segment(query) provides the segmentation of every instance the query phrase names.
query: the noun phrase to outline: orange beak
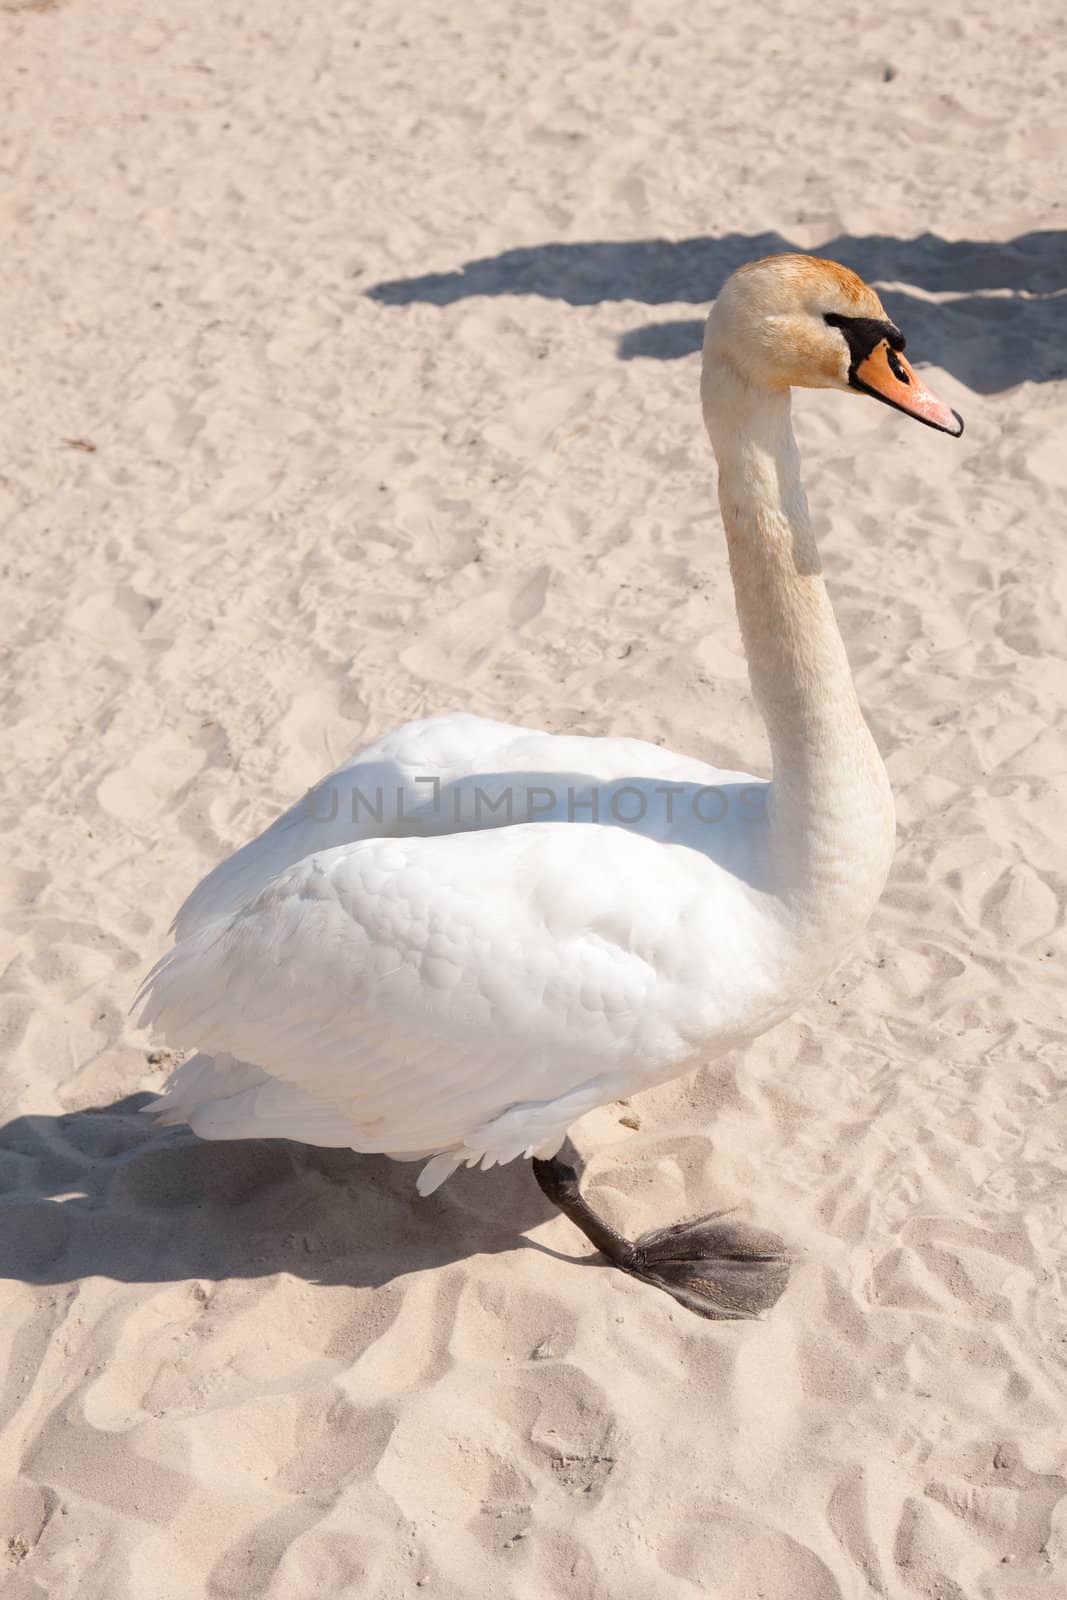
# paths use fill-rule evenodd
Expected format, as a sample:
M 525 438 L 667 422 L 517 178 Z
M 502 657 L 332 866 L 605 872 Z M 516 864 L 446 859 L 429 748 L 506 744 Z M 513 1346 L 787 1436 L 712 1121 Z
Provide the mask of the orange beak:
M 893 349 L 887 339 L 882 339 L 867 357 L 855 366 L 851 379 L 855 387 L 934 428 L 956 437 L 963 433 L 963 420 L 956 412 L 926 388 L 900 352 Z

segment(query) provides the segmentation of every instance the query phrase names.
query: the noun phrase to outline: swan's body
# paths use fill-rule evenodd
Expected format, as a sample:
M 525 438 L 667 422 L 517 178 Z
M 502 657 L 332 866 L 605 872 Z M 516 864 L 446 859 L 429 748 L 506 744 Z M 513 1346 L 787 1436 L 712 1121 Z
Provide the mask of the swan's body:
M 180 1069 L 164 1111 L 209 1138 L 279 1136 L 402 1156 L 440 1154 L 419 1185 L 424 1191 L 463 1160 L 493 1163 L 558 1145 L 578 1115 L 684 1071 L 689 1061 L 751 1038 L 787 1014 L 841 954 L 806 900 L 793 905 L 774 892 L 766 784 L 631 740 L 559 737 L 459 714 L 406 725 L 361 754 L 203 882 L 177 918 L 178 943 L 155 980 L 150 1015 L 170 1038 L 209 1052 Z M 512 816 L 546 818 L 496 827 L 510 800 Z
M 459 714 L 406 725 L 370 747 L 207 877 L 177 915 L 177 944 L 149 976 L 144 1018 L 178 1048 L 196 1047 L 154 1108 L 164 1122 L 187 1121 L 204 1138 L 281 1137 L 425 1160 L 418 1187 L 427 1193 L 459 1165 L 556 1154 L 571 1123 L 591 1108 L 668 1079 L 757 1035 L 788 1015 L 838 962 L 876 904 L 892 855 L 893 823 L 888 781 L 859 707 L 813 544 L 788 412 L 791 381 L 857 387 L 851 340 L 820 325 L 831 349 L 803 348 L 804 317 L 887 324 L 876 296 L 849 273 L 794 256 L 734 275 L 711 316 L 705 355 L 704 413 L 720 467 L 720 494 L 737 604 L 755 695 L 769 731 L 773 780 L 719 770 L 639 741 L 555 736 Z M 784 323 L 783 299 L 797 325 L 775 349 L 766 329 Z

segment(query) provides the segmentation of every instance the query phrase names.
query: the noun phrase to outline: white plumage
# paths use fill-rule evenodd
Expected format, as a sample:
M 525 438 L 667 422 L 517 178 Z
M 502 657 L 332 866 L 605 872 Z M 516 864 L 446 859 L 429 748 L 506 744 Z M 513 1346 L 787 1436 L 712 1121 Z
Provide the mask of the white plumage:
M 782 1011 L 781 970 L 767 952 L 781 946 L 781 907 L 768 891 L 766 784 L 631 740 L 567 737 L 456 714 L 404 725 L 356 756 L 204 880 L 177 915 L 177 944 L 145 980 L 143 1021 L 179 1048 L 197 1047 L 152 1108 L 166 1122 L 187 1121 L 206 1138 L 281 1136 L 410 1158 L 434 1155 L 418 1182 L 426 1194 L 463 1161 L 487 1165 L 558 1148 L 569 1126 L 586 1110 L 677 1074 L 696 1051 L 726 1047 L 767 1027 Z

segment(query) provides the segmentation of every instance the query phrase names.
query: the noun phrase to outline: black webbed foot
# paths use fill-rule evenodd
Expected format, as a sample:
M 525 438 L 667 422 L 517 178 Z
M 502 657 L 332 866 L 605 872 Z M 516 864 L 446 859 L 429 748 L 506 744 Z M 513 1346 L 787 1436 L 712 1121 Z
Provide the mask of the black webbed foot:
M 790 1259 L 782 1240 L 769 1231 L 735 1219 L 722 1212 L 648 1232 L 634 1242 L 623 1237 L 592 1209 L 581 1193 L 577 1171 L 558 1159 L 533 1161 L 534 1173 L 543 1191 L 617 1268 L 663 1290 L 696 1314 L 716 1320 L 737 1320 L 758 1317 L 776 1303 L 788 1283 Z
M 667 1292 L 681 1304 L 702 1317 L 725 1320 L 756 1318 L 774 1306 L 787 1285 L 791 1261 L 781 1238 L 769 1231 L 732 1218 L 720 1211 L 701 1218 L 646 1233 L 635 1241 L 631 1263 L 616 1263 L 632 1275 Z

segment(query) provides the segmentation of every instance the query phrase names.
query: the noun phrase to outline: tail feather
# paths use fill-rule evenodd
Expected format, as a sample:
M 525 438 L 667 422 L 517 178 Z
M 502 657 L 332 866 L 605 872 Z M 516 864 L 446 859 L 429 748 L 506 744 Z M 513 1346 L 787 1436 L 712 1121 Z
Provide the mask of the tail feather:
M 334 1107 L 316 1099 L 299 1087 L 272 1077 L 260 1068 L 227 1055 L 210 1056 L 198 1053 L 182 1064 L 167 1083 L 164 1093 L 143 1109 L 162 1127 L 186 1123 L 204 1139 L 286 1138 L 327 1147 L 356 1147 L 359 1130 Z

